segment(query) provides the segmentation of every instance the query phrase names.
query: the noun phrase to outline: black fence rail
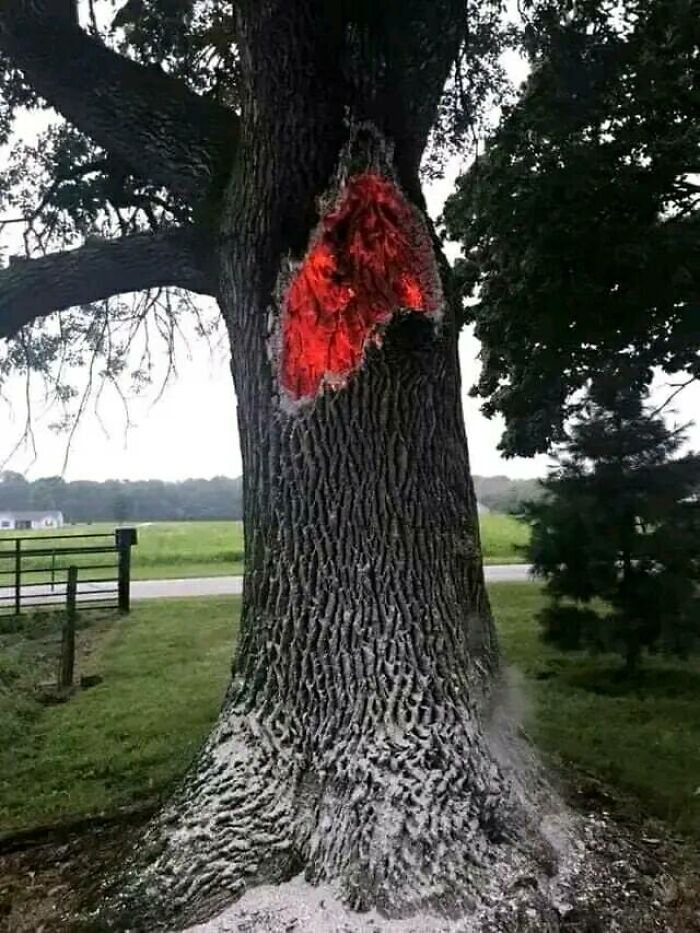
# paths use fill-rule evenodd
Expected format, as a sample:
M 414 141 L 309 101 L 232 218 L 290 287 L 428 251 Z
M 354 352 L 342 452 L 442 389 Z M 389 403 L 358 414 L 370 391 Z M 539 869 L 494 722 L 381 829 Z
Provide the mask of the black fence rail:
M 77 609 L 112 607 L 128 613 L 130 608 L 131 549 L 137 542 L 137 531 L 132 528 L 118 528 L 111 532 L 98 533 L 46 535 L 29 533 L 14 537 L 0 535 L 0 615 L 19 615 L 23 612 L 65 608 L 69 594 L 69 572 L 73 568 L 77 580 L 74 593 Z

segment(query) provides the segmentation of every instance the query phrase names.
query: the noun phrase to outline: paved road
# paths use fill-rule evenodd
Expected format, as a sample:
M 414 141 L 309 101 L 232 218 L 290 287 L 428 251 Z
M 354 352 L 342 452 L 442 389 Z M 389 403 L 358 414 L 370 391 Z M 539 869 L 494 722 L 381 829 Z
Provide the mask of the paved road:
M 137 581 L 132 581 L 132 599 L 137 600 L 225 595 L 236 595 L 242 593 L 242 577 L 220 577 Z M 528 580 L 529 565 L 487 565 L 485 569 L 487 582 L 520 582 Z M 30 605 L 36 601 L 44 601 L 46 596 L 51 594 L 56 603 L 61 604 L 65 598 L 65 589 L 63 584 L 58 584 L 53 591 L 48 585 L 23 590 L 22 605 Z M 103 584 L 97 583 L 80 586 L 79 599 L 87 599 L 91 594 L 104 593 L 106 589 L 115 587 L 113 582 Z M 14 591 L 8 588 L 0 588 L 0 599 L 4 596 L 10 596 Z
M 200 578 L 168 580 L 136 581 L 132 583 L 132 599 L 140 599 L 179 597 L 194 597 L 212 595 L 223 595 L 240 594 L 242 590 L 242 577 L 214 577 L 210 578 Z M 528 580 L 529 565 L 490 565 L 485 568 L 487 582 L 522 582 Z

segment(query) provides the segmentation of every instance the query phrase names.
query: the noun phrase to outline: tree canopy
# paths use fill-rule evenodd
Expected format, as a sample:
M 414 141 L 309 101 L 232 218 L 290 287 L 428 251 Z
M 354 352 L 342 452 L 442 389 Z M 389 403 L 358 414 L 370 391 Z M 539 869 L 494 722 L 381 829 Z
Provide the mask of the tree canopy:
M 11 373 L 40 374 L 63 406 L 62 425 L 73 425 L 85 408 L 85 396 L 111 386 L 120 394 L 171 374 L 174 349 L 184 335 L 210 336 L 219 326 L 218 310 L 196 296 L 216 296 L 221 196 L 231 170 L 231 154 L 239 149 L 241 108 L 240 4 L 225 6 L 206 0 L 35 0 L 8 0 L 0 14 L 0 144 L 7 144 L 8 157 L 0 172 L 0 233 L 5 241 L 6 265 L 0 272 L 0 338 L 13 338 L 0 343 L 0 380 Z M 465 146 L 507 84 L 499 55 L 514 37 L 497 1 L 435 4 L 431 22 L 456 59 L 448 86 L 433 89 L 439 105 L 424 127 L 418 114 L 411 116 L 412 132 L 432 140 L 425 162 L 426 171 L 438 171 L 445 154 Z M 322 5 L 327 37 L 344 17 L 387 29 L 396 10 L 363 3 Z M 396 82 L 414 73 L 410 41 L 395 46 Z M 438 27 L 460 10 L 449 32 Z M 78 388 L 78 370 L 87 375 L 85 388 Z
M 507 424 L 502 446 L 506 454 L 532 455 L 560 439 L 566 419 L 577 410 L 577 392 L 614 358 L 633 363 L 637 384 L 647 384 L 655 367 L 697 376 L 700 339 L 697 250 L 699 133 L 696 59 L 700 37 L 698 0 L 568 3 L 540 0 L 522 5 L 523 23 L 509 24 L 498 4 L 469 2 L 463 5 L 464 25 L 457 63 L 443 95 L 424 168 L 433 172 L 447 151 L 469 154 L 488 122 L 485 116 L 495 101 L 503 101 L 500 124 L 457 188 L 445 211 L 446 231 L 465 247 L 456 269 L 466 302 L 464 320 L 476 324 L 484 368 L 474 392 L 483 398 L 485 414 L 503 413 Z M 82 402 L 67 374 L 78 364 L 90 369 L 90 384 L 128 380 L 137 388 L 155 377 L 154 344 L 161 340 L 170 354 L 185 320 L 192 320 L 198 333 L 211 334 L 217 320 L 190 296 L 215 294 L 218 201 L 229 171 L 228 153 L 238 145 L 241 78 L 235 11 L 204 0 L 93 0 L 88 4 L 46 0 L 26 6 L 18 1 L 5 4 L 0 32 L 0 141 L 11 146 L 0 178 L 0 227 L 16 246 L 0 280 L 0 337 L 16 336 L 0 354 L 0 373 L 38 371 L 51 380 L 61 400 L 77 414 Z M 502 51 L 515 45 L 530 59 L 531 75 L 518 95 L 507 97 Z M 29 111 L 44 115 L 37 138 L 16 138 L 16 119 Z
M 458 186 L 444 213 L 447 232 L 462 244 L 464 254 L 458 265 L 467 321 L 474 322 L 482 347 L 482 374 L 474 393 L 485 399 L 485 414 L 503 414 L 507 426 L 501 445 L 506 454 L 531 455 L 562 439 L 566 418 L 578 411 L 581 389 L 614 366 L 640 387 L 649 383 L 655 367 L 692 377 L 700 375 L 700 268 L 697 245 L 700 228 L 698 55 L 700 51 L 700 7 L 696 0 L 633 0 L 623 3 L 546 4 L 531 10 L 523 41 L 532 69 L 517 104 L 504 107 L 500 125 Z

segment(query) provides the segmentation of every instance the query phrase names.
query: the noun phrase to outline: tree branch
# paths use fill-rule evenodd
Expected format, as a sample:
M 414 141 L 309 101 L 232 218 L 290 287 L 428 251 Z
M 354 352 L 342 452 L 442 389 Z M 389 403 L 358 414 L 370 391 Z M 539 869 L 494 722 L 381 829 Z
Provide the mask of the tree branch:
M 108 152 L 118 157 L 138 176 L 164 186 L 191 203 L 203 200 L 213 181 L 228 171 L 238 136 L 238 119 L 236 114 L 191 92 L 183 83 L 154 67 L 146 67 L 119 55 L 83 31 L 65 12 L 66 0 L 59 7 L 54 0 L 4 0 L 0 6 L 0 48 L 23 73 L 36 92 L 68 120 Z
M 158 287 L 178 287 L 203 294 L 214 295 L 216 290 L 215 274 L 209 264 L 213 250 L 207 248 L 207 236 L 196 227 L 174 229 L 153 234 L 139 234 L 111 241 L 90 241 L 78 249 L 60 252 L 36 259 L 17 259 L 0 272 L 0 338 L 12 338 L 24 326 L 53 312 L 107 298 L 116 294 Z
M 679 384 L 668 384 L 674 388 L 674 389 L 661 405 L 648 414 L 649 421 L 650 420 L 659 414 L 686 388 L 693 383 L 697 381 L 698 377 L 694 376 L 690 376 L 687 380 Z

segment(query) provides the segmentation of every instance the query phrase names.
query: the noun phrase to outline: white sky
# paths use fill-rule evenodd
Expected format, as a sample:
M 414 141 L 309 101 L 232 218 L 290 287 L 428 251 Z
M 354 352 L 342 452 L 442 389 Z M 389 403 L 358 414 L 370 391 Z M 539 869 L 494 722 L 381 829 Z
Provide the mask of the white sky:
M 170 480 L 240 474 L 241 468 L 234 393 L 226 355 L 222 349 L 212 354 L 204 343 L 193 341 L 190 358 L 181 355 L 177 376 L 159 401 L 154 401 L 155 390 L 130 402 L 131 429 L 125 431 L 123 407 L 115 395 L 102 397 L 98 415 L 91 409 L 86 411 L 73 441 L 65 473 L 66 437 L 49 429 L 57 411 L 43 411 L 39 396 L 33 409 L 36 453 L 26 444 L 7 460 L 22 433 L 25 419 L 24 381 L 12 379 L 5 387 L 5 402 L 0 402 L 0 468 L 18 470 L 31 478 L 62 474 L 68 479 L 157 479 Z M 503 459 L 496 448 L 503 428 L 500 419 L 486 420 L 479 411 L 479 400 L 468 398 L 467 392 L 479 375 L 478 343 L 468 331 L 462 337 L 460 351 L 464 389 L 463 402 L 473 473 L 484 475 L 505 474 L 514 477 L 542 476 L 546 471 L 546 457 Z M 695 384 L 679 395 L 674 405 L 679 421 L 689 421 L 700 414 L 700 385 Z M 454 165 L 446 178 L 431 185 L 426 192 L 431 215 L 438 215 L 445 197 L 450 193 L 458 166 Z M 20 136 L 36 133 L 38 120 L 30 117 L 18 127 Z M 660 404 L 670 392 L 667 377 L 660 381 L 653 397 Z M 691 430 L 690 445 L 700 449 L 700 425 Z M 520 72 L 522 63 L 513 62 L 511 71 Z

